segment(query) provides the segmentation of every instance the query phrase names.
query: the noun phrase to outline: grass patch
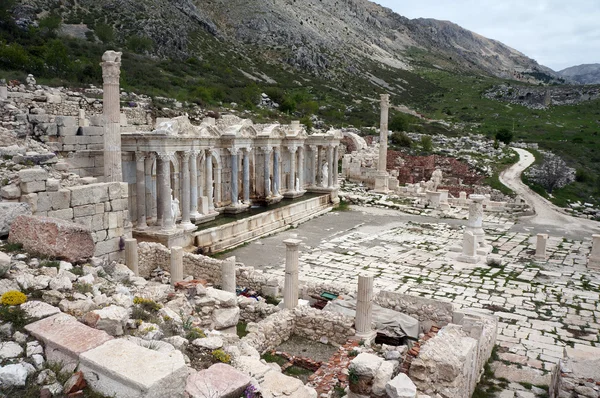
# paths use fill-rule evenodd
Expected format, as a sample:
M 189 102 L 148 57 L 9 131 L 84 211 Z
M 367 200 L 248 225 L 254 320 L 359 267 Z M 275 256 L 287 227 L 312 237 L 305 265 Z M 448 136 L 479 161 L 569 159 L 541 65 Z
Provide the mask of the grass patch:
M 261 360 L 262 359 L 269 363 L 276 363 L 281 366 L 288 362 L 287 361 L 286 359 L 280 356 L 276 355 L 271 352 L 267 352 L 261 356 Z
M 340 199 L 340 202 L 336 205 L 333 207 L 332 211 L 342 212 L 351 210 L 350 209 L 350 202 L 348 202 L 342 199 Z
M 6 253 L 10 253 L 19 252 L 23 250 L 23 245 L 19 243 L 9 243 L 7 242 L 2 245 L 1 250 Z
M 245 322 L 238 322 L 238 324 L 236 326 L 236 331 L 239 338 L 243 338 L 244 337 L 249 333 L 247 330 L 247 323 Z

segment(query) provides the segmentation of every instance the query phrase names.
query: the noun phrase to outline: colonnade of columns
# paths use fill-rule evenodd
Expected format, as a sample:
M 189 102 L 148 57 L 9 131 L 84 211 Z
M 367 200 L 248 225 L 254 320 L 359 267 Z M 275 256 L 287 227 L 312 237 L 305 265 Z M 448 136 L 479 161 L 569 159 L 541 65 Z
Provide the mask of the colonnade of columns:
M 137 230 L 147 229 L 149 224 L 160 225 L 162 230 L 169 231 L 175 227 L 177 215 L 180 211 L 182 228 L 193 229 L 195 221 L 210 213 L 215 214 L 215 206 L 223 206 L 222 195 L 222 169 L 218 153 L 213 148 L 184 151 L 135 152 Z M 301 195 L 306 191 L 305 187 L 334 189 L 338 183 L 338 146 L 333 144 L 313 145 L 292 144 L 285 146 L 265 146 L 257 148 L 252 157 L 252 147 L 233 147 L 228 149 L 231 174 L 230 185 L 230 206 L 250 205 L 252 193 L 256 199 L 277 197 L 289 193 Z M 263 168 L 256 167 L 255 175 L 251 175 L 251 165 L 256 163 L 259 155 L 263 156 Z M 262 180 L 265 189 L 260 193 L 255 185 Z M 179 200 L 180 206 L 173 205 L 174 200 Z M 283 175 L 284 165 L 288 168 L 285 172 L 290 174 Z M 173 168 L 177 173 L 173 174 L 172 164 L 179 166 Z M 307 171 L 309 177 L 305 180 Z M 282 187 L 282 180 L 286 183 Z

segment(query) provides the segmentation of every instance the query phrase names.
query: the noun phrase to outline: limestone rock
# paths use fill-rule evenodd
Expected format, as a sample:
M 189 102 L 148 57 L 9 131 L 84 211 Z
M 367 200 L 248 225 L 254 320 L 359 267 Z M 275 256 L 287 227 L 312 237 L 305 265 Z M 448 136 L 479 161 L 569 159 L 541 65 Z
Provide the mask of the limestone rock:
M 120 282 L 129 281 L 129 279 L 135 275 L 126 265 L 122 264 L 116 264 L 112 273 L 112 276 L 115 281 Z
M 217 337 L 208 337 L 204 338 L 199 338 L 192 341 L 192 344 L 196 346 L 205 348 L 211 350 L 220 349 L 223 345 L 223 341 L 221 338 Z
M 4 387 L 20 387 L 25 386 L 27 378 L 29 374 L 34 372 L 35 370 L 32 365 L 25 363 L 21 363 L 17 364 L 13 364 L 2 367 L 0 367 L 0 384 Z
M 372 390 L 373 394 L 380 396 L 385 396 L 387 383 L 391 380 L 394 372 L 394 362 L 390 361 L 384 361 L 379 368 L 377 372 L 373 381 Z
M 20 291 L 20 289 L 18 284 L 15 280 L 5 279 L 0 279 L 0 295 L 1 295 L 9 291 L 14 290 Z
M 10 227 L 13 222 L 18 216 L 23 215 L 32 215 L 31 206 L 27 203 L 0 202 L 0 237 L 6 237 L 9 233 Z
M 215 329 L 223 329 L 231 327 L 236 326 L 239 320 L 240 312 L 239 307 L 232 308 L 218 309 L 213 312 L 213 321 Z
M 83 260 L 92 257 L 95 247 L 90 230 L 80 225 L 63 220 L 46 217 L 41 217 L 20 215 L 15 219 L 10 228 L 9 238 L 9 242 L 14 243 L 21 243 L 25 250 L 38 253 L 52 257 L 61 258 L 71 262 Z
M 4 276 L 10 269 L 11 260 L 10 256 L 0 251 L 0 277 Z
M 10 358 L 17 358 L 23 354 L 23 348 L 18 344 L 12 341 L 0 342 L 0 359 L 2 360 Z
M 386 384 L 386 391 L 390 398 L 417 398 L 417 390 L 414 384 L 406 374 L 401 373 Z
M 59 313 L 60 309 L 53 306 L 44 302 L 38 301 L 28 301 L 28 302 L 21 304 L 21 308 L 26 312 L 29 317 L 34 318 L 43 318 Z
M 50 289 L 59 291 L 63 291 L 70 290 L 73 288 L 72 283 L 69 277 L 68 276 L 63 274 L 51 279 L 49 283 L 49 285 Z
M 220 307 L 232 307 L 237 305 L 237 299 L 234 293 L 224 291 L 212 288 L 207 288 L 207 296 L 214 299 Z
M 114 305 L 110 305 L 110 306 L 102 309 L 93 311 L 98 317 L 95 327 L 106 332 L 110 335 L 115 336 L 119 336 L 123 334 L 126 323 L 128 319 L 128 310 L 122 307 Z
M 191 398 L 219 397 L 220 398 L 239 398 L 245 389 L 251 382 L 251 378 L 238 370 L 229 365 L 218 363 L 205 370 L 193 373 L 188 377 L 185 392 Z
M 299 380 L 276 371 L 272 370 L 265 375 L 264 380 L 261 384 L 261 390 L 264 398 L 270 398 L 284 396 L 288 397 L 307 398 L 316 398 L 317 396 L 316 392 L 312 389 L 307 387 Z
M 354 370 L 357 375 L 371 378 L 375 376 L 379 368 L 383 362 L 382 358 L 376 355 L 367 353 L 361 353 L 351 361 L 350 368 Z

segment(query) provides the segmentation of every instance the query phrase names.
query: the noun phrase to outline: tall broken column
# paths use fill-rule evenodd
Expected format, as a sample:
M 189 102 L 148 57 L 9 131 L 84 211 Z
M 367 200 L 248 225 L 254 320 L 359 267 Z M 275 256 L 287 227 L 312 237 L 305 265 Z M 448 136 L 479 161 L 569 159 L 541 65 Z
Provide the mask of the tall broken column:
M 125 239 L 125 261 L 128 268 L 133 272 L 134 272 L 135 276 L 139 276 L 139 268 L 137 239 Z
M 483 201 L 485 200 L 485 196 L 475 194 L 471 194 L 468 199 L 471 199 L 471 203 L 469 205 L 469 212 L 466 230 L 472 233 L 475 238 L 477 247 L 481 247 L 485 246 L 485 240 L 484 242 L 485 234 L 482 226 L 483 224 Z
M 283 242 L 286 246 L 286 260 L 285 273 L 284 296 L 284 309 L 293 309 L 298 305 L 299 291 L 298 284 L 299 280 L 298 275 L 299 245 L 301 241 L 297 239 L 288 239 Z
M 233 293 L 236 293 L 236 275 L 235 264 L 236 260 L 235 255 L 224 260 L 221 265 L 221 290 Z
M 120 74 L 121 58 L 122 52 L 106 51 L 102 58 L 103 87 L 104 149 L 104 176 L 106 182 L 120 182 L 123 180 L 122 176 L 121 143 L 120 116 L 120 88 L 119 84 Z
M 358 286 L 355 321 L 356 336 L 360 338 L 367 338 L 372 336 L 374 332 L 372 328 L 373 291 L 374 276 L 367 276 L 359 275 L 358 280 Z
M 546 260 L 546 251 L 548 236 L 548 234 L 537 234 L 536 247 L 535 259 L 540 260 Z
M 171 248 L 170 262 L 171 282 L 172 285 L 183 280 L 183 248 L 181 247 L 175 246 Z
M 389 94 L 381 94 L 381 109 L 380 132 L 379 155 L 377 173 L 375 177 L 375 181 L 374 192 L 385 193 L 389 192 L 387 167 L 388 129 L 389 107 Z

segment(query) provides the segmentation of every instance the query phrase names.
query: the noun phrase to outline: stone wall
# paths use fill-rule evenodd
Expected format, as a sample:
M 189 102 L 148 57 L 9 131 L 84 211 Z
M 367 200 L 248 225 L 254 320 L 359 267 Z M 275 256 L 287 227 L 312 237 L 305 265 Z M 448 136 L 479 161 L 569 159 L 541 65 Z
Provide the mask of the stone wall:
M 574 348 L 568 347 L 565 348 L 565 356 L 553 370 L 551 383 L 549 393 L 549 398 L 567 398 L 576 397 L 597 398 L 600 394 L 599 390 L 600 382 L 600 348 L 591 346 L 587 346 L 580 344 L 575 344 Z
M 56 218 L 73 222 L 90 228 L 94 242 L 96 246 L 94 255 L 111 259 L 120 258 L 120 239 L 132 236 L 128 225 L 127 196 L 127 185 L 122 183 L 99 183 L 67 187 L 61 187 L 61 181 L 50 177 L 48 172 L 43 167 L 19 170 L 19 178 L 20 182 L 16 194 L 11 200 L 29 203 L 33 215 Z
M 205 256 L 184 252 L 183 256 L 184 276 L 192 275 L 196 279 L 202 279 L 217 285 L 221 285 L 221 267 L 222 261 Z M 153 270 L 158 267 L 168 271 L 170 268 L 170 250 L 161 244 L 148 242 L 142 242 L 138 244 L 139 268 L 139 275 L 143 277 L 148 278 Z
M 412 361 L 409 372 L 409 376 L 420 392 L 433 396 L 437 394 L 449 397 L 469 397 L 473 394 L 480 377 L 484 370 L 484 365 L 489 359 L 496 340 L 497 328 L 497 318 L 488 316 L 469 313 L 464 316 L 461 325 L 450 324 L 441 329 L 436 336 L 428 340 L 421 346 L 418 356 Z
M 313 341 L 327 340 L 327 342 L 337 345 L 343 345 L 355 332 L 353 327 L 354 318 L 339 314 L 333 314 L 304 306 L 300 306 L 292 310 L 282 310 L 269 316 L 260 322 L 247 324 L 249 333 L 243 340 L 261 353 L 274 349 L 294 335 L 307 338 Z
M 440 327 L 449 324 L 453 318 L 453 304 L 447 303 L 436 300 L 413 296 L 406 295 L 394 292 L 382 291 L 374 297 L 374 302 L 382 307 L 391 309 L 411 316 L 419 320 L 423 327 L 427 329 L 434 324 Z
M 246 322 L 259 322 L 271 315 L 282 310 L 274 305 L 266 303 L 263 299 L 257 300 L 253 298 L 249 298 L 242 296 L 238 296 L 238 304 L 240 308 L 240 319 Z

